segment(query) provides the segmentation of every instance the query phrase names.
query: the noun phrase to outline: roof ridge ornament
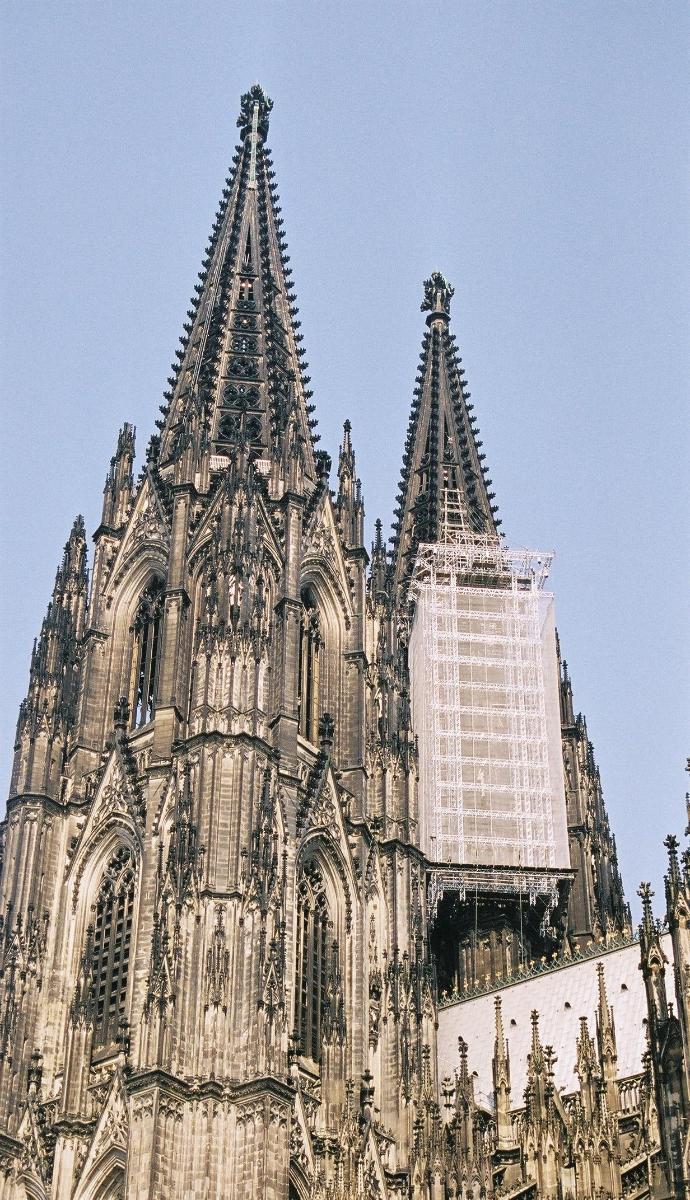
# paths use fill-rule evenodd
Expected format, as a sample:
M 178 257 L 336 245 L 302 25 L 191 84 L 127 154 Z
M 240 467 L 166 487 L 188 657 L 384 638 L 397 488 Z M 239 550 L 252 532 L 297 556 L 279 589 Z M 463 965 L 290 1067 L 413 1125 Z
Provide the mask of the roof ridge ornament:
M 248 91 L 242 95 L 240 105 L 240 114 L 237 120 L 237 125 L 240 130 L 240 136 L 243 141 L 249 134 L 254 133 L 263 142 L 267 136 L 269 127 L 269 115 L 273 107 L 273 102 L 266 94 L 260 84 L 255 83 Z
M 434 270 L 429 279 L 424 281 L 424 299 L 421 305 L 421 311 L 430 313 L 426 320 L 428 324 L 438 317 L 448 320 L 450 313 L 450 302 L 454 294 L 454 289 L 448 282 L 440 271 Z

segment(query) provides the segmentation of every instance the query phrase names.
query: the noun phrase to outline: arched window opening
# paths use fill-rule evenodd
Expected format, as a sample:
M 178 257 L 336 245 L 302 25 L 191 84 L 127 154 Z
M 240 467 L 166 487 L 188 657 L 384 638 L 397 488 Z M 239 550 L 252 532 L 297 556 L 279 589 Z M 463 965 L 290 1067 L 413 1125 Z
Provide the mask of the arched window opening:
M 135 884 L 135 869 L 130 848 L 122 846 L 112 857 L 104 874 L 94 908 L 92 978 L 92 996 L 94 1004 L 94 1047 L 103 1047 L 115 1044 L 120 1020 L 124 1017 L 130 957 Z
M 337 944 L 333 939 L 333 927 L 330 918 L 323 877 L 317 863 L 312 860 L 306 866 L 299 883 L 297 905 L 297 977 L 295 1026 L 299 1038 L 301 1053 L 316 1061 L 320 1060 L 322 1043 L 329 1016 L 329 982 L 333 973 L 334 962 L 337 958 Z
M 322 648 L 321 624 L 319 614 L 313 594 L 308 589 L 302 593 L 302 607 L 300 628 L 298 685 L 299 699 L 299 731 L 302 736 L 313 742 L 317 742 L 318 730 L 320 667 L 320 660 Z
M 95 1200 L 124 1200 L 125 1190 L 125 1171 L 121 1168 L 117 1168 L 109 1173 L 108 1177 L 101 1185 L 95 1195 Z
M 155 696 L 160 653 L 162 619 L 164 603 L 164 585 L 161 579 L 155 579 L 143 593 L 139 601 L 132 629 L 135 635 L 134 676 L 134 702 L 132 706 L 132 727 L 138 728 L 146 724 L 153 718 L 155 710 Z

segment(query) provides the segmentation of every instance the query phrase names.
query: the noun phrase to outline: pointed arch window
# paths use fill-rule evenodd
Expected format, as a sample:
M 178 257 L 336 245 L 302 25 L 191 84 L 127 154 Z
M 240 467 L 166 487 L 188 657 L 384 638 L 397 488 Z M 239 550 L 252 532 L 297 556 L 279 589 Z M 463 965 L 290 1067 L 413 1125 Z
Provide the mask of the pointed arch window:
M 134 675 L 134 701 L 132 705 L 132 728 L 138 728 L 146 724 L 153 718 L 155 710 L 155 696 L 161 644 L 161 632 L 164 603 L 164 585 L 162 580 L 156 578 L 141 595 L 132 628 L 135 636 Z
M 256 306 L 254 298 L 254 293 L 253 282 L 244 279 L 240 284 L 239 292 L 238 305 L 239 310 L 246 309 L 255 309 Z
M 129 847 L 121 847 L 111 859 L 104 874 L 94 908 L 92 965 L 91 970 L 94 1013 L 94 1048 L 109 1046 L 116 1042 L 120 1019 L 124 1017 L 130 959 L 135 886 L 135 868 Z
M 305 868 L 298 886 L 297 913 L 297 968 L 295 1026 L 302 1054 L 316 1061 L 320 1059 L 323 1039 L 327 1032 L 331 1015 L 330 993 L 333 980 L 333 964 L 338 952 L 332 933 L 333 927 L 330 918 L 323 877 L 317 863 L 312 860 Z
M 302 604 L 299 649 L 299 678 L 298 682 L 299 702 L 299 731 L 302 736 L 313 742 L 317 740 L 318 715 L 319 711 L 320 660 L 323 646 L 319 613 L 313 593 L 307 589 L 302 594 Z

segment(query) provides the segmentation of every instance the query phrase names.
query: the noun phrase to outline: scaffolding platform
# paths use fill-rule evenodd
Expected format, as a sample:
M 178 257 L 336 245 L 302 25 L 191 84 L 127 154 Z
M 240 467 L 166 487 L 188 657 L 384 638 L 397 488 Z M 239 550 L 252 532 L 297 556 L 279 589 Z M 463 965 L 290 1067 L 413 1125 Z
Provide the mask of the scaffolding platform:
M 523 897 L 525 904 L 532 908 L 540 906 L 545 917 L 556 911 L 562 899 L 563 890 L 569 887 L 576 873 L 572 869 L 512 868 L 484 866 L 447 865 L 430 863 L 427 867 L 427 909 L 430 922 L 434 922 L 440 902 L 445 894 L 455 894 L 461 902 L 479 893 L 484 898 L 491 896 Z

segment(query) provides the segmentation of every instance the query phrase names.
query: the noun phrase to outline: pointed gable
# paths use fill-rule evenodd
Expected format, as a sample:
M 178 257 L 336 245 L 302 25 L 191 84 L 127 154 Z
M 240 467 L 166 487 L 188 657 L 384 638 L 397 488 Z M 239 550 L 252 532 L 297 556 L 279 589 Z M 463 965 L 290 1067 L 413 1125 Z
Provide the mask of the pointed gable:
M 169 517 L 159 495 L 151 474 L 147 471 L 128 518 L 127 525 L 108 576 L 107 582 L 109 586 L 115 586 L 122 580 L 133 561 L 140 555 L 147 554 L 157 560 L 162 567 L 167 561 L 169 551 L 170 533 Z
M 126 744 L 119 737 L 103 769 L 86 818 L 68 865 L 66 878 L 72 889 L 72 907 L 76 909 L 82 880 L 85 874 L 90 875 L 93 861 L 101 861 L 107 848 L 123 840 L 140 850 L 145 816 L 145 800 L 135 776 L 133 765 L 127 753 Z
M 353 618 L 353 606 L 352 587 L 345 558 L 342 531 L 336 520 L 333 503 L 328 488 L 324 487 L 318 496 L 314 495 L 315 502 L 306 515 L 302 564 L 302 575 L 303 581 L 315 575 L 321 575 L 326 579 L 338 601 L 346 624 L 348 628 Z
M 129 1139 L 129 1120 L 127 1099 L 121 1071 L 118 1066 L 113 1074 L 107 1096 L 90 1143 L 74 1194 L 74 1200 L 83 1200 L 92 1195 L 101 1195 L 100 1187 L 107 1183 L 123 1180 Z

